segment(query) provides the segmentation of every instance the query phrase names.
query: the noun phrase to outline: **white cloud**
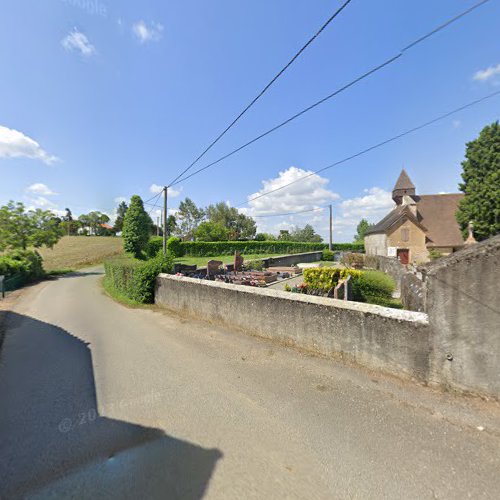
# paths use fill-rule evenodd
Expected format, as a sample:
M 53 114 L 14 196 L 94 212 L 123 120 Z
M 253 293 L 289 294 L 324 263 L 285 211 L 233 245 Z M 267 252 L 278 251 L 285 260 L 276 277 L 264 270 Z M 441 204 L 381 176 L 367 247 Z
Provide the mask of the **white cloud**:
M 81 32 L 75 28 L 72 32 L 71 32 L 61 41 L 61 45 L 63 46 L 65 50 L 70 52 L 75 51 L 79 52 L 83 57 L 89 57 L 96 53 L 95 47 L 91 44 L 86 35 Z
M 477 81 L 483 81 L 481 82 L 487 81 L 495 77 L 500 76 L 500 63 L 496 65 L 493 65 L 485 69 L 477 71 L 473 76 L 473 79 Z
M 391 193 L 377 187 L 373 187 L 369 189 L 365 189 L 366 195 L 361 197 L 344 200 L 340 205 L 341 210 L 344 217 L 349 217 L 372 218 L 373 215 L 382 211 L 387 212 L 394 206 Z
M 36 141 L 19 131 L 2 126 L 0 126 L 0 158 L 12 158 L 23 157 L 40 160 L 49 165 L 57 161 L 57 157 L 48 154 Z
M 286 170 L 279 172 L 278 176 L 272 179 L 262 181 L 263 186 L 261 190 L 248 196 L 249 202 L 249 208 L 245 210 L 249 215 L 264 215 L 305 210 L 316 208 L 329 202 L 338 199 L 339 195 L 327 189 L 326 186 L 329 182 L 329 180 L 311 172 L 292 166 Z M 307 175 L 311 175 L 304 179 L 278 191 L 271 192 L 292 182 L 297 181 Z M 270 192 L 270 194 L 254 200 L 251 198 Z
M 57 207 L 57 205 L 53 202 L 42 196 L 38 196 L 40 197 L 30 199 L 30 201 L 32 205 L 30 209 L 36 208 L 47 209 L 52 209 Z
M 164 186 L 161 186 L 156 184 L 152 184 L 149 189 L 149 191 L 153 194 L 158 194 L 162 192 L 163 192 Z M 168 197 L 173 198 L 179 196 L 182 190 L 182 188 L 178 190 L 175 189 L 171 187 L 169 188 L 168 189 Z
M 129 200 L 125 197 L 122 196 L 114 198 L 114 202 L 117 204 L 119 204 L 123 202 L 127 202 Z
M 153 41 L 159 41 L 162 37 L 162 35 L 164 28 L 161 24 L 153 22 L 147 24 L 142 20 L 135 23 L 132 27 L 132 31 L 140 43 L 145 43 Z
M 53 196 L 58 194 L 51 189 L 46 185 L 42 183 L 35 183 L 26 188 L 26 192 L 38 195 L 49 196 Z

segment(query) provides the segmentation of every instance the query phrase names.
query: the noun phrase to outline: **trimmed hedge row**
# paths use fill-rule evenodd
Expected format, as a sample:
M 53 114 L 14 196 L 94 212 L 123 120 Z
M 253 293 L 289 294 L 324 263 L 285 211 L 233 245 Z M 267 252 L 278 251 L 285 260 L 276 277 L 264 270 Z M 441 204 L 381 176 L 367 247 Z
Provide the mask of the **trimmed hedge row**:
M 46 275 L 43 269 L 43 260 L 38 252 L 30 250 L 16 250 L 0 255 L 0 275 L 6 276 L 6 289 L 9 290 L 36 280 Z M 14 285 L 9 287 L 9 281 L 11 281 L 10 285 Z
M 156 278 L 162 272 L 172 273 L 173 269 L 173 259 L 171 255 L 164 256 L 160 254 L 154 258 L 145 261 L 136 259 L 129 256 L 122 256 L 104 261 L 105 274 L 105 278 L 110 285 L 130 299 L 140 303 L 153 303 Z
M 329 244 L 321 243 L 295 242 L 279 241 L 231 241 L 209 242 L 176 242 L 176 256 L 188 256 L 205 257 L 220 255 L 232 255 L 236 250 L 244 255 L 261 254 L 290 254 L 326 250 Z M 147 249 L 147 253 L 150 257 L 156 255 L 162 248 L 162 237 L 154 237 L 150 239 Z M 333 251 L 364 251 L 364 244 L 341 243 L 333 245 Z

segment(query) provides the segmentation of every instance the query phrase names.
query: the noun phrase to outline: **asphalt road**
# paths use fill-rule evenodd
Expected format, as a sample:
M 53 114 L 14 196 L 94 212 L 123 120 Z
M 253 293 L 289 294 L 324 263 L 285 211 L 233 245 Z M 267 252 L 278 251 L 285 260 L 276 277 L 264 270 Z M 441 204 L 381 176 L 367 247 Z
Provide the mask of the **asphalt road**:
M 337 498 L 498 498 L 500 489 L 500 413 L 497 403 L 455 397 L 305 354 L 235 332 L 150 310 L 125 308 L 102 294 L 99 273 L 86 272 L 33 286 L 20 298 L 5 324 L 6 332 L 0 360 L 0 498 L 209 498 L 213 499 L 272 498 L 332 499 Z

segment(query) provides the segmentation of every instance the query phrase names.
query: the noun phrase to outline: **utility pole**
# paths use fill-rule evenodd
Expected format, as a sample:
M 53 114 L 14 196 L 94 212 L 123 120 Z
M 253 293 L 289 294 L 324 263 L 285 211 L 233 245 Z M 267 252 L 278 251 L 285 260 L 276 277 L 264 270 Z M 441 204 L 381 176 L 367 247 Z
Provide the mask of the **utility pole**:
M 164 186 L 164 196 L 163 217 L 163 254 L 166 255 L 167 230 L 167 193 L 168 189 L 167 186 Z
M 333 219 L 332 204 L 330 204 L 329 207 L 329 214 L 330 212 L 329 221 L 329 250 L 332 251 L 333 233 Z

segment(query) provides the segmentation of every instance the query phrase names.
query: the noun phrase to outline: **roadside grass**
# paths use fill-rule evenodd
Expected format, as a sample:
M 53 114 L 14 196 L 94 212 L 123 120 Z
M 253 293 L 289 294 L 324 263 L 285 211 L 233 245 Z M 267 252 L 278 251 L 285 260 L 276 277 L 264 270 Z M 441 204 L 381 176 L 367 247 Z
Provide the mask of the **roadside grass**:
M 45 271 L 50 275 L 60 275 L 77 269 L 102 263 L 106 258 L 123 253 L 123 247 L 122 238 L 118 237 L 82 236 L 65 236 L 55 245 L 53 249 L 43 248 L 37 249 L 43 258 Z
M 203 267 L 207 265 L 208 261 L 215 260 L 221 261 L 225 264 L 234 262 L 234 255 L 218 255 L 214 256 L 195 257 L 187 256 L 176 258 L 174 262 L 177 263 L 189 265 L 195 265 Z M 252 254 L 250 255 L 243 255 L 244 261 L 251 260 L 257 260 L 270 257 L 274 257 L 284 255 L 282 254 Z
M 154 304 L 145 304 L 137 302 L 131 299 L 114 287 L 111 281 L 103 277 L 101 283 L 103 289 L 106 295 L 123 305 L 130 308 L 145 309 L 150 309 L 154 307 Z

